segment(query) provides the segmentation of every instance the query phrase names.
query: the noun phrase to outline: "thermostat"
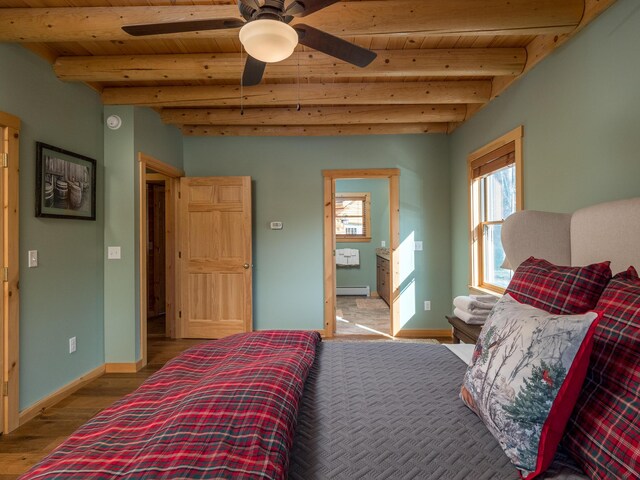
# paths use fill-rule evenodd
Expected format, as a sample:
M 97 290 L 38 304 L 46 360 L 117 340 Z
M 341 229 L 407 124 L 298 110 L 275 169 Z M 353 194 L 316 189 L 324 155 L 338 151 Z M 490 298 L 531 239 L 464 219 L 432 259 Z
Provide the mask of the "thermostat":
M 282 230 L 283 228 L 283 223 L 279 221 L 274 221 L 270 223 L 270 228 L 273 230 Z

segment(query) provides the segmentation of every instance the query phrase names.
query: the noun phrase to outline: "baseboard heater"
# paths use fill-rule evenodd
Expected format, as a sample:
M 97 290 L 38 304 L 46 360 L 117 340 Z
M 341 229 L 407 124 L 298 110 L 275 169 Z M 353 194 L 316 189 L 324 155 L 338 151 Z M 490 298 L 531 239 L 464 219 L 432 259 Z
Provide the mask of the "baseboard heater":
M 365 296 L 370 296 L 370 286 L 351 286 L 349 287 L 336 287 L 336 295 L 341 296 L 349 295 L 350 296 L 360 295 Z

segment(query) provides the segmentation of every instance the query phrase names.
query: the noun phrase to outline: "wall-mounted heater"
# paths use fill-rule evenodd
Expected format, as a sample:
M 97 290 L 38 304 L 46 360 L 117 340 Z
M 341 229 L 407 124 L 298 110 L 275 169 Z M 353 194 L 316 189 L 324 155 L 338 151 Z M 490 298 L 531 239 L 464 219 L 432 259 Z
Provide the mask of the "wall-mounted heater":
M 336 295 L 341 296 L 370 296 L 370 286 L 351 286 L 349 287 L 336 287 Z

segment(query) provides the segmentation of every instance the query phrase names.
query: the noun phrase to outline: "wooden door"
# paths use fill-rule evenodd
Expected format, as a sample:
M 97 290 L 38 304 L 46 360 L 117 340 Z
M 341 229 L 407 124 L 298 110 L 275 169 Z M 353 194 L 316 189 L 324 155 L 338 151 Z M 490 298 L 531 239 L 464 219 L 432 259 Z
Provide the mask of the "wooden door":
M 251 231 L 251 177 L 182 177 L 180 187 L 180 278 L 181 300 L 179 316 L 182 338 L 219 338 L 237 333 L 250 331 L 252 326 L 252 254 Z

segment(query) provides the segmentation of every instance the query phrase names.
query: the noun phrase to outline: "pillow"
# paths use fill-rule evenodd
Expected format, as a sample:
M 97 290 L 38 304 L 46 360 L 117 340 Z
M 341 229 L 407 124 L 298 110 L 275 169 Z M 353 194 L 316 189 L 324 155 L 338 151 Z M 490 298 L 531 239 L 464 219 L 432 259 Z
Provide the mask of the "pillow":
M 576 461 L 592 479 L 640 479 L 640 280 L 635 270 L 631 266 L 626 272 L 616 275 L 604 291 L 596 308 L 602 311 L 602 319 L 594 334 L 594 347 L 587 376 L 566 433 L 564 443 Z
M 593 334 L 599 318 L 597 313 L 591 312 L 580 315 L 554 315 L 528 305 L 522 304 L 506 293 L 495 306 L 480 334 L 471 363 L 466 372 L 460 396 L 464 402 L 480 417 L 524 478 L 533 478 L 546 470 L 552 462 L 557 448 L 585 377 L 591 351 Z
M 610 280 L 612 275 L 608 261 L 581 267 L 557 266 L 545 260 L 530 257 L 517 268 L 511 281 L 505 292 L 510 294 L 519 301 L 533 306 L 551 313 L 560 314 L 577 314 L 586 312 L 594 308 L 602 292 Z

